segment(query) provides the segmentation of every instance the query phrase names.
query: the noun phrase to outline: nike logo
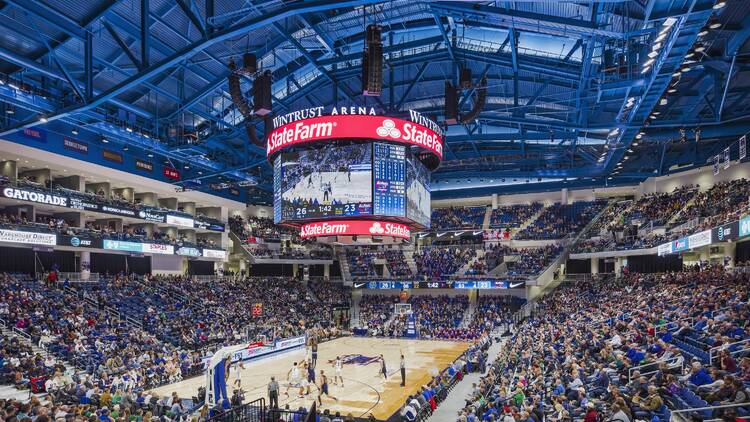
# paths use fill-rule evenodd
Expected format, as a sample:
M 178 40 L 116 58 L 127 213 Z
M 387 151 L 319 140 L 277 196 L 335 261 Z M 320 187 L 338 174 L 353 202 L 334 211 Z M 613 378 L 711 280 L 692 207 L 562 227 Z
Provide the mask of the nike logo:
M 366 285 L 368 283 L 354 283 L 354 288 L 360 288 Z
M 525 283 L 523 282 L 520 282 L 516 283 L 511 283 L 509 287 L 510 288 L 515 288 Z

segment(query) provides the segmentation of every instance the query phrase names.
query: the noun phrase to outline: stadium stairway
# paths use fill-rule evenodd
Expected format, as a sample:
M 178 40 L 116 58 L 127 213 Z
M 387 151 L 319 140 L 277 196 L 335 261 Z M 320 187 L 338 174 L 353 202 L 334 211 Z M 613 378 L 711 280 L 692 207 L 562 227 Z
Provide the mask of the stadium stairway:
M 491 217 L 492 213 L 492 206 L 487 206 L 486 209 L 485 215 L 483 220 L 482 227 L 483 230 L 486 230 L 490 228 Z
M 254 256 L 250 252 L 245 246 L 240 239 L 235 233 L 230 231 L 229 236 L 233 243 L 232 251 L 237 251 L 243 255 L 247 259 L 252 263 L 254 262 Z
M 468 328 L 471 324 L 473 320 L 473 315 L 475 314 L 477 307 L 477 303 L 476 294 L 469 295 L 469 305 L 462 318 L 460 328 Z
M 351 281 L 352 279 L 347 257 L 345 252 L 343 248 L 338 250 L 336 256 L 340 265 L 342 279 L 344 283 Z
M 522 231 L 537 220 L 538 217 L 545 211 L 546 207 L 547 206 L 543 206 L 540 210 L 531 216 L 518 227 L 514 229 L 512 229 L 512 234 L 511 238 L 515 237 L 515 234 Z
M 477 256 L 473 258 L 468 262 L 456 271 L 455 275 L 462 276 L 466 274 L 466 273 L 472 266 L 476 262 L 484 259 L 485 253 L 485 249 L 477 249 Z
M 466 398 L 471 394 L 472 388 L 472 384 L 479 383 L 481 378 L 484 374 L 477 372 L 473 372 L 465 375 L 462 381 L 455 386 L 448 394 L 445 400 L 434 411 L 427 420 L 427 422 L 443 422 L 456 420 L 459 411 L 466 406 Z M 488 360 L 486 365 L 488 370 L 498 357 L 502 348 L 507 340 L 504 339 L 499 342 L 493 343 L 488 350 Z
M 666 226 L 671 228 L 678 220 L 680 218 L 684 211 L 691 207 L 694 203 L 699 193 L 697 190 L 694 195 L 686 202 L 682 208 L 681 208 L 667 221 Z
M 44 393 L 36 394 L 31 394 L 30 390 L 20 390 L 13 385 L 7 384 L 9 385 L 0 385 L 0 399 L 12 399 L 24 402 L 29 401 L 32 396 L 39 397 L 44 396 Z M 6 328 L 4 324 L 0 324 L 0 331 L 4 336 L 17 338 L 19 341 L 29 345 L 34 353 L 46 357 L 49 353 L 34 343 L 28 335 L 22 334 L 13 329 Z M 72 373 L 76 370 L 67 362 L 53 356 L 56 361 L 64 364 L 67 373 Z
M 417 275 L 418 273 L 418 269 L 414 260 L 414 249 L 412 248 L 413 249 L 403 251 L 405 261 L 410 270 L 413 275 Z

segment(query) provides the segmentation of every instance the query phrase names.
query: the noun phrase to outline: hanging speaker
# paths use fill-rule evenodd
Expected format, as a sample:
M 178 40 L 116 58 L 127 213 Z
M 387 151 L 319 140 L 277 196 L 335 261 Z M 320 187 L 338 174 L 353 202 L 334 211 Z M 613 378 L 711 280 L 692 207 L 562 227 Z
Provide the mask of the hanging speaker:
M 255 54 L 251 53 L 245 53 L 243 56 L 243 73 L 250 75 L 255 73 L 257 70 L 257 58 Z
M 470 68 L 464 68 L 460 69 L 459 84 L 462 89 L 467 89 L 471 88 L 472 73 Z
M 271 72 L 267 70 L 262 75 L 257 76 L 253 84 L 253 101 L 254 111 L 256 115 L 264 116 L 272 112 L 271 91 Z
M 383 64 L 382 45 L 378 44 L 373 44 L 368 47 L 365 53 L 366 57 L 366 64 L 363 81 L 363 95 L 370 96 L 379 96 L 382 91 L 382 70 Z M 363 66 L 365 64 L 363 59 Z
M 445 123 L 449 125 L 455 124 L 459 122 L 458 113 L 458 97 L 456 88 L 449 82 L 447 80 L 445 83 L 445 96 L 444 107 Z
M 381 28 L 377 25 L 367 25 L 365 39 L 366 44 L 363 51 L 362 70 L 362 93 L 366 96 L 379 96 L 382 91 L 382 74 L 383 60 L 381 36 Z

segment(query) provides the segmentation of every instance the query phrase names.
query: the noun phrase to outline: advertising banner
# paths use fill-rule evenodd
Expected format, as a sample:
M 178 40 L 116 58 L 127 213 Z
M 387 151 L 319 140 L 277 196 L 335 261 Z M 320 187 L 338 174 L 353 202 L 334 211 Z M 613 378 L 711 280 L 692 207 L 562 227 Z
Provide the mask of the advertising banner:
M 28 244 L 32 245 L 53 246 L 57 244 L 57 239 L 55 234 L 20 231 L 0 229 L 0 242 L 17 243 Z
M 749 235 L 750 235 L 750 216 L 746 216 L 742 218 L 741 218 L 739 222 L 739 236 L 742 237 Z
M 202 255 L 200 250 L 196 248 L 183 246 L 176 250 L 177 255 L 193 257 L 199 257 Z
M 271 131 L 267 139 L 267 155 L 272 156 L 281 149 L 288 147 L 306 143 L 327 140 L 356 139 L 364 139 L 387 140 L 420 147 L 431 152 L 442 159 L 443 151 L 443 143 L 441 135 L 432 129 L 414 122 L 392 117 L 365 115 L 326 115 L 292 122 L 278 127 Z
M 84 142 L 65 137 L 67 138 L 63 138 L 63 144 L 64 148 L 73 151 L 80 153 L 85 155 L 88 154 L 88 144 Z
M 276 341 L 274 344 L 264 345 L 262 343 L 256 342 L 248 343 L 244 349 L 234 353 L 232 356 L 232 363 L 258 358 L 270 354 L 303 346 L 305 345 L 306 340 L 306 336 L 300 336 Z M 203 359 L 204 365 L 211 357 L 207 357 Z
M 662 256 L 664 255 L 671 254 L 673 251 L 672 246 L 672 242 L 671 242 L 659 245 L 657 250 L 658 252 L 658 256 Z
M 171 215 L 166 215 L 166 223 L 172 225 L 180 227 L 190 228 L 194 228 L 194 219 L 186 217 Z
M 705 246 L 711 244 L 711 230 L 707 230 L 688 236 L 688 248 L 692 249 L 698 247 Z
M 328 236 L 348 236 L 359 235 L 382 236 L 394 237 L 406 239 L 410 238 L 411 233 L 408 225 L 398 223 L 364 220 L 332 220 L 334 221 L 317 222 L 305 224 L 300 227 L 300 236 L 304 238 Z
M 722 242 L 731 240 L 735 240 L 739 238 L 740 226 L 740 221 L 735 221 L 712 229 L 712 241 L 717 242 Z
M 172 245 L 153 243 L 141 243 L 142 247 L 141 252 L 143 253 L 160 254 L 164 254 L 171 255 L 175 254 L 174 246 Z
M 102 239 L 79 237 L 75 236 L 63 235 L 59 235 L 57 239 L 57 246 L 70 246 L 78 248 L 102 248 Z
M 223 250 L 205 249 L 203 249 L 202 254 L 203 252 L 203 257 L 210 258 L 218 259 L 222 259 L 223 260 L 227 258 L 227 252 Z
M 103 248 L 109 250 L 123 251 L 140 253 L 143 249 L 141 243 L 133 242 L 121 241 L 117 240 L 103 239 Z

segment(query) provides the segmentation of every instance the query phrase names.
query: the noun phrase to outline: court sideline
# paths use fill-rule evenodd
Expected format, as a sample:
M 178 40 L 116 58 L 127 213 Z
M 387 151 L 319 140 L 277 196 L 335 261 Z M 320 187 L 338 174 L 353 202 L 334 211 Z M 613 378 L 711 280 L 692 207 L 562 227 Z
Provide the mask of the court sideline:
M 430 422 L 444 422 L 458 419 L 458 413 L 466 404 L 466 397 L 472 392 L 472 383 L 478 383 L 483 374 L 476 372 L 466 375 L 464 378 L 448 395 L 442 404 L 434 412 L 427 421 Z M 507 341 L 507 337 L 498 342 L 492 344 L 488 351 L 488 359 L 487 370 L 495 362 L 502 348 Z

